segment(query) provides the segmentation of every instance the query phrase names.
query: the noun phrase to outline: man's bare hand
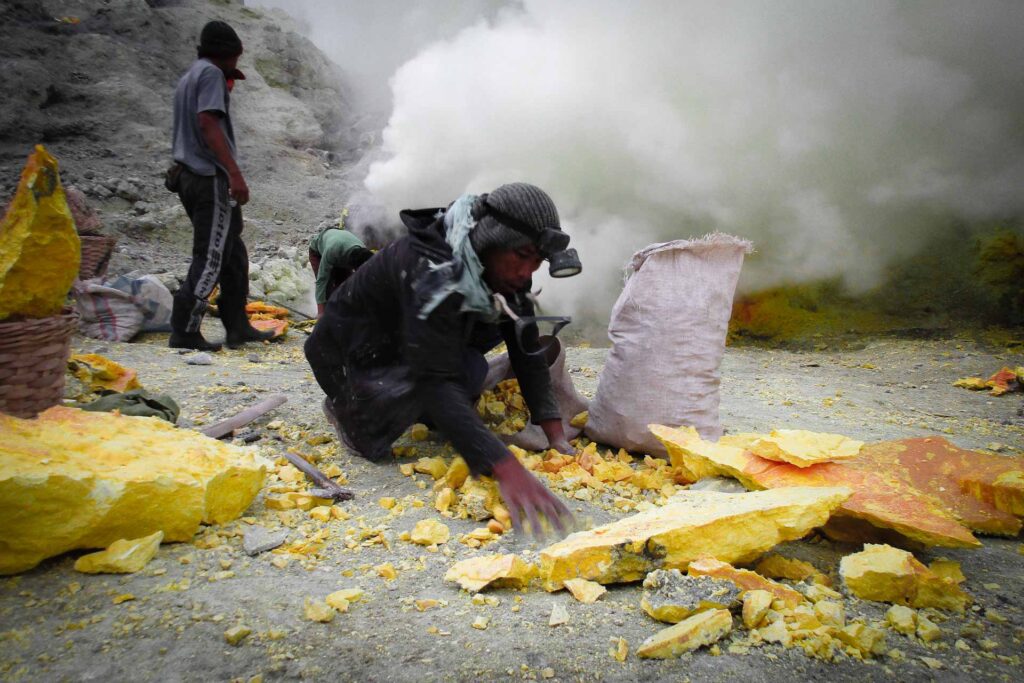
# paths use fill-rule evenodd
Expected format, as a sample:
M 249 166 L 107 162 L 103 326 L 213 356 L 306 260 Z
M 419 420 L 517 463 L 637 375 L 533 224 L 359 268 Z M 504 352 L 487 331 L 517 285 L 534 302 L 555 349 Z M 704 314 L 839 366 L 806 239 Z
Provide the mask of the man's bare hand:
M 538 538 L 543 538 L 544 534 L 542 519 L 546 519 L 559 535 L 563 535 L 572 529 L 575 524 L 574 518 L 564 504 L 527 470 L 523 467 L 515 457 L 510 454 L 494 465 L 493 474 L 499 485 L 500 492 L 509 511 L 514 528 L 518 531 L 525 531 Z M 529 529 L 525 525 L 525 521 L 529 521 Z
M 249 189 L 240 171 L 229 175 L 229 195 L 241 206 L 248 203 L 250 196 Z

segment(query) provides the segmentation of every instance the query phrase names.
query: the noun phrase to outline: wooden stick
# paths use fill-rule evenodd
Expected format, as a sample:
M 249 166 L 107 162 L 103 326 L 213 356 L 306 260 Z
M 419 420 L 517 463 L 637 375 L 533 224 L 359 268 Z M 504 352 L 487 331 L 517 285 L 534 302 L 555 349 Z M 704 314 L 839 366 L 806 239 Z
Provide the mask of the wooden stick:
M 324 474 L 320 470 L 300 456 L 286 451 L 283 456 L 294 466 L 301 471 L 317 485 L 319 490 L 314 494 L 319 497 L 332 498 L 336 500 L 348 500 L 354 498 L 354 492 L 348 489 L 343 488 Z
M 205 435 L 214 438 L 221 438 L 230 434 L 235 430 L 250 423 L 270 411 L 287 402 L 287 397 L 282 394 L 276 394 L 240 412 L 236 415 L 214 424 L 202 430 Z

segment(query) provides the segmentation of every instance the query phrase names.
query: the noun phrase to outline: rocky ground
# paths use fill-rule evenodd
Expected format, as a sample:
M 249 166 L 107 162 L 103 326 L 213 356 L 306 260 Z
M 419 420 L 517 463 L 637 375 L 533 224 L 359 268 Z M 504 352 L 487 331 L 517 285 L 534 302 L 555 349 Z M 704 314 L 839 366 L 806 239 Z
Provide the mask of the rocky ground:
M 1017 680 L 1024 629 L 1021 539 L 985 539 L 981 550 L 917 552 L 923 562 L 944 556 L 961 562 L 975 606 L 964 616 L 933 612 L 943 636 L 932 644 L 887 631 L 887 655 L 863 661 L 842 655 L 830 664 L 772 644 L 743 650 L 741 628 L 712 655 L 707 649 L 667 662 L 638 660 L 631 652 L 662 626 L 640 611 L 638 585 L 615 586 L 595 604 L 579 604 L 566 592 L 498 590 L 486 593 L 498 600 L 480 604 L 442 577 L 455 561 L 487 552 L 535 553 L 541 547 L 511 533 L 477 550 L 457 540 L 481 525 L 470 520 L 444 519 L 433 508 L 432 479 L 426 475 L 404 476 L 395 463 L 371 464 L 335 447 L 319 409 L 320 394 L 301 355 L 302 332 L 293 332 L 285 343 L 214 354 L 212 366 L 188 365 L 188 356 L 166 348 L 161 334 L 127 345 L 77 339 L 76 351 L 99 352 L 136 369 L 145 387 L 175 396 L 183 404 L 182 427 L 209 424 L 278 391 L 288 396 L 288 404 L 253 425 L 254 446 L 271 459 L 291 447 L 339 466 L 357 498 L 339 506 L 351 517 L 320 524 L 305 514 L 265 511 L 262 494 L 240 522 L 202 532 L 192 544 L 167 544 L 142 572 L 127 576 L 82 575 L 72 570 L 73 556 L 56 558 L 25 574 L 0 581 L 0 671 L 5 680 L 223 680 L 278 679 L 452 680 L 533 679 L 574 680 L 693 680 L 868 679 Z M 860 350 L 779 351 L 730 347 L 723 362 L 721 419 L 729 432 L 789 427 L 828 430 L 867 440 L 940 434 L 961 446 L 1019 453 L 1024 444 L 1024 406 L 1018 393 L 996 398 L 952 387 L 952 381 L 966 374 L 986 374 L 1005 364 L 1022 363 L 1020 354 L 962 339 L 922 340 L 882 338 L 866 341 Z M 290 530 L 292 544 L 321 541 L 311 554 L 267 553 L 250 558 L 242 550 L 240 536 L 251 523 Z M 835 578 L 840 556 L 859 549 L 815 537 L 780 548 L 781 554 L 807 560 Z M 314 623 L 304 616 L 304 603 L 353 586 L 367 595 L 329 623 Z M 567 355 L 575 382 L 586 394 L 594 391 L 605 349 L 573 347 Z M 453 536 L 437 553 L 398 538 L 426 517 L 447 523 Z M 598 524 L 625 515 L 600 500 L 569 500 L 579 519 Z M 847 618 L 881 619 L 887 605 L 846 599 Z M 442 452 L 442 444 L 434 434 L 428 441 L 399 443 L 417 449 L 416 457 Z M 608 653 L 610 638 L 625 638 L 631 653 L 621 664 Z M 228 645 L 223 632 L 239 624 L 253 631 L 238 646 Z M 566 607 L 569 623 L 551 628 L 547 622 L 554 604 Z M 380 577 L 376 567 L 390 562 L 398 572 L 394 581 Z M 413 602 L 433 598 L 440 604 L 421 613 Z M 398 499 L 390 511 L 377 503 L 382 496 Z M 485 631 L 471 626 L 480 615 L 490 619 Z M 217 321 L 210 321 L 208 336 L 217 337 Z

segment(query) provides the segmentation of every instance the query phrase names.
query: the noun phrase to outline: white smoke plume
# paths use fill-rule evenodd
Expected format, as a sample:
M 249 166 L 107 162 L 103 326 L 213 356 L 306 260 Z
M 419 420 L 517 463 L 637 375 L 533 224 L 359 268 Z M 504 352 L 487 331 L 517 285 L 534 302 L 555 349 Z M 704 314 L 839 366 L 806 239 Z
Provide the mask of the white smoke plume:
M 369 167 L 365 187 L 388 209 L 444 205 L 465 191 L 483 192 L 510 180 L 539 184 L 553 196 L 584 263 L 583 276 L 546 285 L 544 299 L 579 313 L 606 316 L 620 285 L 620 268 L 634 250 L 647 244 L 719 230 L 752 239 L 758 251 L 745 268 L 742 287 L 749 288 L 839 276 L 853 292 L 875 285 L 889 263 L 915 253 L 953 222 L 1024 215 L 1024 3 L 1018 1 L 808 0 L 693 2 L 678 0 L 524 0 L 520 3 L 454 3 L 378 3 L 293 1 L 279 4 L 311 20 L 312 37 L 346 69 L 357 70 L 371 55 L 397 67 L 389 80 L 392 104 L 379 159 Z M 349 63 L 324 39 L 337 29 L 356 41 L 346 49 L 364 52 L 362 61 Z M 373 4 L 388 10 L 373 18 L 358 8 Z

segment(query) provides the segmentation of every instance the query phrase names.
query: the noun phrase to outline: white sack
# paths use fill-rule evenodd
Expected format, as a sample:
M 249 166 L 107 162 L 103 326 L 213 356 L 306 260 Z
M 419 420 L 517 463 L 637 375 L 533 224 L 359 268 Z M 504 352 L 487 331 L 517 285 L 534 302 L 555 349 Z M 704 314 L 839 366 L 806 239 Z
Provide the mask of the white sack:
M 651 245 L 634 254 L 627 268 L 628 278 L 610 316 L 609 337 L 613 345 L 599 379 L 598 391 L 590 405 L 585 434 L 595 441 L 629 450 L 665 455 L 665 448 L 649 433 L 648 424 L 695 427 L 704 439 L 717 440 L 722 432 L 719 420 L 719 372 L 735 290 L 744 257 L 753 248 L 749 241 L 716 232 L 702 239 L 683 240 Z

